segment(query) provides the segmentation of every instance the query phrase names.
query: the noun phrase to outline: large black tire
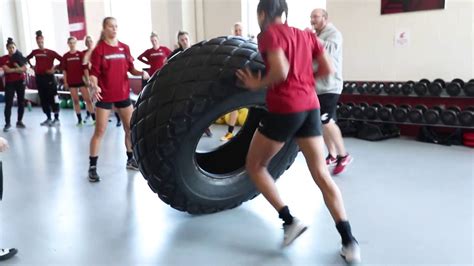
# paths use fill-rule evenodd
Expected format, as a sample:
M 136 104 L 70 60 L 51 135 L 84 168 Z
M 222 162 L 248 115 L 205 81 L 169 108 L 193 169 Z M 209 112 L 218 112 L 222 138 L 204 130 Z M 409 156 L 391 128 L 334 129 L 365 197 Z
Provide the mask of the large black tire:
M 212 213 L 233 208 L 259 194 L 245 171 L 245 160 L 252 137 L 262 116 L 266 113 L 265 100 L 265 91 L 251 92 L 236 85 L 235 70 L 247 67 L 255 71 L 259 70 L 263 71 L 265 67 L 255 43 L 240 38 L 230 37 L 221 37 L 197 44 L 172 58 L 161 71 L 155 74 L 139 96 L 131 121 L 133 150 L 141 171 L 153 191 L 158 194 L 159 198 L 176 209 L 194 214 Z M 197 145 L 205 129 L 219 117 L 242 107 L 249 107 L 248 119 L 238 135 L 226 144 L 210 152 L 204 153 L 195 152 Z M 288 142 L 269 164 L 269 171 L 275 179 L 291 166 L 298 152 L 297 144 L 293 140 Z

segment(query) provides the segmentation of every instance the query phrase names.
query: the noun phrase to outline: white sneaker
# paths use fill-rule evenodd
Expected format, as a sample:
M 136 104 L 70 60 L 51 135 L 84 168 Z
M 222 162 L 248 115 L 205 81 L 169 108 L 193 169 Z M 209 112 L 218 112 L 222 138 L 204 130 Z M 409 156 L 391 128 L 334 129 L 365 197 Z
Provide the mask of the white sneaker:
M 307 226 L 302 223 L 299 219 L 295 218 L 293 218 L 293 223 L 289 225 L 283 225 L 284 235 L 284 237 L 282 245 L 283 248 L 288 246 L 293 243 L 293 241 L 306 231 L 307 227 Z
M 355 241 L 350 244 L 346 246 L 342 246 L 340 254 L 345 260 L 348 264 L 356 264 L 361 262 L 361 258 L 359 244 Z

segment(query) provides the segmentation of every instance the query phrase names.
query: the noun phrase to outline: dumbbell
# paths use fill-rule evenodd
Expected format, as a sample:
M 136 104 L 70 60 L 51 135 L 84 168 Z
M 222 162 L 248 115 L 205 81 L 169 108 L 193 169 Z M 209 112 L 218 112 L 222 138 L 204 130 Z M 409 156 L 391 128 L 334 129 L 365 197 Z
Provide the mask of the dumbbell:
M 401 89 L 403 94 L 407 96 L 413 93 L 414 89 L 415 83 L 414 81 L 409 81 L 405 83 L 404 82 L 402 89 Z
M 356 82 L 346 82 L 345 81 L 344 86 L 343 92 L 349 94 L 353 94 L 356 89 L 357 89 L 358 85 Z
M 392 104 L 388 104 L 378 110 L 377 115 L 378 116 L 380 120 L 385 121 L 390 121 L 390 120 L 392 116 L 392 112 L 396 109 L 396 105 Z
M 370 94 L 378 95 L 384 90 L 385 86 L 386 85 L 382 82 L 377 82 L 379 83 L 372 83 L 370 84 L 367 92 Z
M 443 108 L 439 106 L 434 106 L 425 112 L 424 113 L 424 118 L 427 124 L 436 124 L 440 121 L 440 117 L 443 110 Z
M 343 83 L 343 93 L 347 93 L 347 89 L 349 88 L 350 84 L 350 82 L 347 82 L 347 81 Z
M 338 112 L 338 115 L 342 118 L 346 118 L 346 119 L 351 117 L 351 112 L 352 108 L 356 105 L 353 103 L 345 103 L 347 104 L 342 104 L 339 108 L 337 112 Z
M 418 124 L 423 122 L 423 114 L 429 109 L 424 105 L 417 105 L 409 111 L 408 116 L 410 122 Z
M 403 104 L 399 106 L 391 113 L 393 113 L 393 117 L 395 121 L 400 122 L 406 122 L 408 118 L 408 114 L 411 108 L 411 106 L 407 104 Z
M 431 82 L 430 81 L 426 79 L 421 79 L 416 85 L 415 83 L 414 89 L 415 93 L 419 96 L 423 96 L 427 94 L 428 90 L 428 86 L 429 87 Z
M 377 116 L 378 110 L 382 108 L 384 106 L 379 103 L 376 103 L 364 109 L 364 114 L 367 119 L 372 120 L 376 120 L 377 118 Z
M 428 89 L 431 96 L 440 96 L 443 90 L 446 86 L 446 83 L 441 79 L 436 79 L 430 84 Z
M 361 94 L 365 94 L 367 91 L 369 87 L 369 84 L 366 82 L 364 82 L 358 86 L 357 89 L 358 93 Z
M 386 85 L 384 90 L 387 94 L 392 95 L 399 95 L 402 91 L 403 83 L 392 83 L 394 82 L 390 83 L 387 86 Z
M 364 119 L 364 110 L 369 107 L 369 104 L 365 102 L 362 102 L 353 107 L 351 111 L 352 116 L 357 119 Z
M 474 125 L 474 105 L 463 110 L 461 114 L 459 116 L 459 121 L 462 126 L 471 127 L 473 127 Z
M 451 81 L 446 88 L 447 94 L 453 97 L 458 96 L 461 92 L 463 88 L 465 85 L 464 81 L 460 79 L 455 79 Z
M 384 92 L 387 94 L 392 94 L 391 90 L 395 87 L 395 83 L 391 82 L 387 84 L 388 85 L 384 87 Z
M 465 85 L 463 89 L 464 89 L 464 93 L 468 96 L 470 97 L 474 97 L 474 80 L 472 80 L 466 85 Z
M 458 116 L 460 115 L 461 111 L 461 109 L 457 106 L 450 106 L 442 111 L 441 116 L 441 120 L 444 124 L 449 125 L 456 125 L 458 120 Z

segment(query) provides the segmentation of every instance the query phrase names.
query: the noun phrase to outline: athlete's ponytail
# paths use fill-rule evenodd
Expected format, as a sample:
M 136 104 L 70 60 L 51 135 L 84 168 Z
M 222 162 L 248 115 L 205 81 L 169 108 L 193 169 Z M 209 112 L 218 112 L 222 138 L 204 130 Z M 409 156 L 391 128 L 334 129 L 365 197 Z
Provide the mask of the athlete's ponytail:
M 288 16 L 288 6 L 286 0 L 260 0 L 260 1 L 257 8 L 257 13 L 259 14 L 263 12 L 265 15 L 265 19 L 264 24 L 262 28 L 262 31 L 278 17 L 282 17 L 284 12 L 287 20 Z

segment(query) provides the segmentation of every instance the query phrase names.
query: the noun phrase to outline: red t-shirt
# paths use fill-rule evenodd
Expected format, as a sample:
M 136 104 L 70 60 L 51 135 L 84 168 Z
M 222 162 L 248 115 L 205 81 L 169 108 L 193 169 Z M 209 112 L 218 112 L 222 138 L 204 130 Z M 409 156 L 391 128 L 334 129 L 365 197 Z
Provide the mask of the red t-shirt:
M 119 41 L 117 46 L 112 46 L 103 41 L 100 41 L 95 48 L 92 53 L 90 61 L 91 63 L 91 75 L 98 78 L 98 84 L 101 89 L 102 102 L 116 102 L 125 100 L 129 98 L 130 92 L 129 80 L 127 72 L 133 69 L 133 64 L 134 58 L 131 56 L 129 47 Z
M 147 50 L 138 57 L 139 60 L 143 62 L 142 57 L 146 58 L 150 65 L 150 69 L 148 71 L 149 74 L 152 75 L 158 70 L 162 68 L 168 57 L 171 53 L 171 50 L 166 47 L 162 46 L 161 46 L 156 50 L 152 48 Z
M 5 81 L 6 83 L 25 80 L 25 73 L 6 73 L 5 71 Z M 14 68 L 18 67 L 11 59 L 9 55 L 4 55 L 6 56 L 0 57 L 0 67 L 4 66 L 5 65 L 9 67 L 10 68 Z
M 290 27 L 286 24 L 271 24 L 266 31 L 259 36 L 259 49 L 267 66 L 267 71 L 269 71 L 269 65 L 266 56 L 267 51 L 283 50 L 290 66 L 287 79 L 280 84 L 276 84 L 269 88 L 267 93 L 266 100 L 269 111 L 273 113 L 291 113 L 302 112 L 320 108 L 319 102 L 315 90 L 315 81 L 313 71 L 313 60 L 324 53 L 324 47 L 317 39 L 314 34 Z
M 82 52 L 78 51 L 74 52 L 76 53 L 71 53 L 69 52 L 63 55 L 63 59 L 61 64 L 61 68 L 65 71 L 66 71 L 66 77 L 68 85 L 78 85 L 82 83 L 83 83 L 84 68 L 83 61 L 83 56 Z
M 26 58 L 29 60 L 34 57 L 36 61 L 34 69 L 36 74 L 47 74 L 46 71 L 54 67 L 54 60 L 56 59 L 61 62 L 62 60 L 61 56 L 54 51 L 47 49 L 42 50 L 38 49 L 34 49 Z

